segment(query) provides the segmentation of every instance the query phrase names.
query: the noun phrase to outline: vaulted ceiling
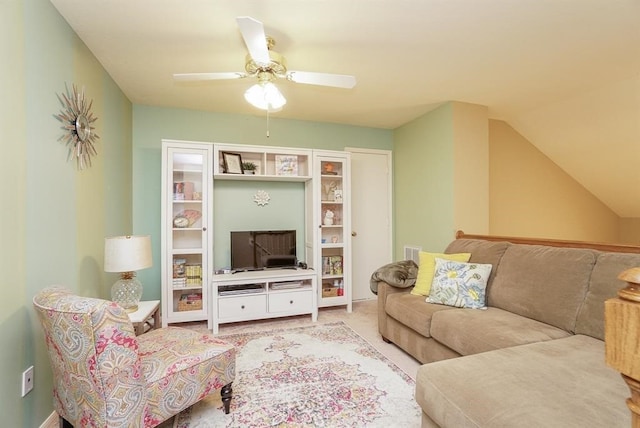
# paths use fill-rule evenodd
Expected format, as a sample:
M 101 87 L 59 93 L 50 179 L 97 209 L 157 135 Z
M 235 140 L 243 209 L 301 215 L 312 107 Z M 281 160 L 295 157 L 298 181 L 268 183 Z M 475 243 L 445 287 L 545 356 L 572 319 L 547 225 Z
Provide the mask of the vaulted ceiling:
M 289 101 L 277 117 L 393 129 L 450 100 L 488 106 L 490 118 L 503 119 L 621 217 L 640 217 L 640 1 L 636 0 L 270 0 L 50 0 L 133 103 L 242 114 L 263 114 L 245 102 L 242 94 L 255 81 L 248 79 L 180 83 L 171 78 L 174 73 L 244 71 L 246 48 L 236 23 L 236 16 L 250 16 L 264 23 L 266 33 L 276 40 L 275 50 L 284 55 L 291 70 L 356 75 L 357 85 L 351 90 L 293 83 L 283 80 L 275 82 Z

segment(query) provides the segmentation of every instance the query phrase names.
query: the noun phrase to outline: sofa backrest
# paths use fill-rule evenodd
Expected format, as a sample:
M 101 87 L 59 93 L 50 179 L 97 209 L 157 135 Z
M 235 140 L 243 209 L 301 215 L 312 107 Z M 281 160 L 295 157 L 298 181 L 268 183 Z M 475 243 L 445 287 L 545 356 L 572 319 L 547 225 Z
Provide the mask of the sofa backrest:
M 578 314 L 575 329 L 575 334 L 584 334 L 599 339 L 604 340 L 604 302 L 608 299 L 616 296 L 618 290 L 626 286 L 625 282 L 616 278 L 624 271 L 631 268 L 640 266 L 640 254 L 620 253 L 598 252 L 597 260 L 591 274 L 590 282 L 586 296 Z
M 555 326 L 569 332 L 574 332 L 578 312 L 586 295 L 592 270 L 596 262 L 597 252 L 589 249 L 561 248 L 538 245 L 512 244 L 507 249 L 500 262 L 491 289 L 487 292 L 488 305 L 492 306 Z
M 624 287 L 625 283 L 617 278 L 619 274 L 628 269 L 640 266 L 640 254 L 635 246 L 596 244 L 575 242 L 577 248 L 558 246 L 552 241 L 523 238 L 505 238 L 475 235 L 467 237 L 460 232 L 461 237 L 450 243 L 445 253 L 471 252 L 470 262 L 493 264 L 487 287 L 487 304 L 556 326 L 572 333 L 581 334 L 604 340 L 604 301 L 616 296 L 618 290 Z M 543 242 L 540 246 L 536 241 Z
M 492 270 L 487 285 L 487 290 L 490 288 L 496 274 L 499 263 L 507 248 L 510 244 L 507 242 L 493 242 L 475 239 L 456 239 L 448 245 L 444 252 L 448 254 L 461 253 L 470 253 L 471 255 L 469 262 L 474 263 L 492 264 Z

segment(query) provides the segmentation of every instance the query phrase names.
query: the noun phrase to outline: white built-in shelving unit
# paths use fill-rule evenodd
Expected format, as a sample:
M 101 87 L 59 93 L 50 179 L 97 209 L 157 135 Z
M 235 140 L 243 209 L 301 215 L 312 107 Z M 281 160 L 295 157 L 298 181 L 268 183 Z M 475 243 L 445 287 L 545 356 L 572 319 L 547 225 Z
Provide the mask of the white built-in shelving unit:
M 266 318 L 308 314 L 316 321 L 319 307 L 344 305 L 351 312 L 350 155 L 345 152 L 277 147 L 163 140 L 162 183 L 162 325 L 207 319 L 209 328 L 217 332 L 220 324 Z M 213 190 L 216 180 L 305 182 L 305 256 L 308 268 L 266 270 L 213 275 Z M 252 162 L 257 167 L 253 174 L 244 174 L 238 162 Z M 332 221 L 325 220 L 328 210 L 333 214 Z M 187 222 L 180 217 L 187 213 Z

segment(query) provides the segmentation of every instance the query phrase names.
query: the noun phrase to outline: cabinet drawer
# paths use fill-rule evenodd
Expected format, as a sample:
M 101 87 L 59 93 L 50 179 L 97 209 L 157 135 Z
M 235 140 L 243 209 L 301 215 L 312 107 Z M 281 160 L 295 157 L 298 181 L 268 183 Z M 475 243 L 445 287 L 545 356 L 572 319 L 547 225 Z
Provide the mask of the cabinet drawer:
M 273 293 L 269 295 L 269 313 L 285 312 L 300 313 L 311 312 L 312 308 L 312 291 L 302 291 L 300 292 L 278 293 Z
M 266 314 L 267 310 L 266 295 L 259 295 L 255 296 L 245 296 L 219 299 L 218 304 L 219 317 L 222 319 L 229 318 L 233 318 L 237 319 L 245 317 L 249 319 L 258 315 L 262 315 Z

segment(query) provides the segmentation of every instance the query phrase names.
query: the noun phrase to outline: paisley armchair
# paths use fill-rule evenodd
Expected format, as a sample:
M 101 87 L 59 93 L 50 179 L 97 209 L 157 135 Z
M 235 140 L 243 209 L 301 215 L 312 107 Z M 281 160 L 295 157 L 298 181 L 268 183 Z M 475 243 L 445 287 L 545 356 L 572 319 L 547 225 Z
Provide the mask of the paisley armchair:
M 125 311 L 115 303 L 100 299 L 81 297 L 59 287 L 51 287 L 41 291 L 34 297 L 33 302 L 44 331 L 44 336 L 53 374 L 53 392 L 54 408 L 63 421 L 79 427 L 154 427 L 217 390 L 221 390 L 224 411 L 228 414 L 231 397 L 231 384 L 235 377 L 235 348 L 211 335 L 184 328 L 172 327 L 153 330 L 138 337 Z

